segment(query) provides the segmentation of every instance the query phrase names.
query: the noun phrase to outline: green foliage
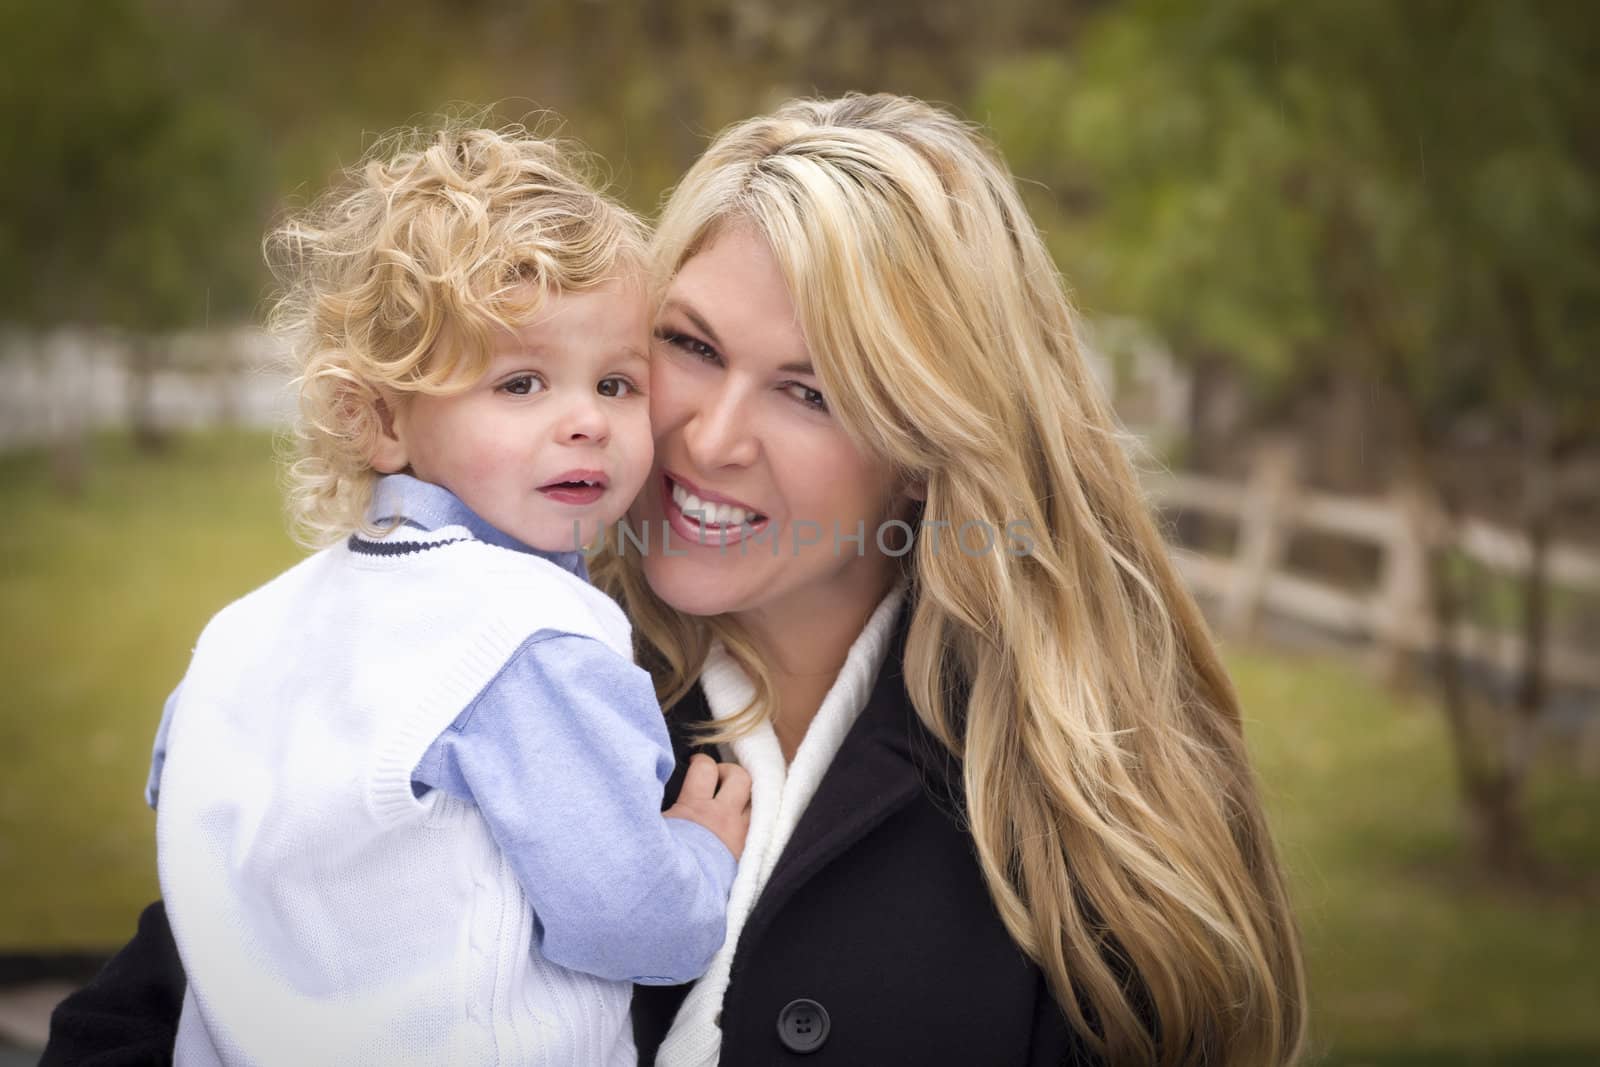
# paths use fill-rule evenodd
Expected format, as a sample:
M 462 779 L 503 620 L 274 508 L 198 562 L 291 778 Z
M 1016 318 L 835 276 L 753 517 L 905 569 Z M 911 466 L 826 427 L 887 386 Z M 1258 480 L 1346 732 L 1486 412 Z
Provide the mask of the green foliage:
M 356 163 L 379 135 L 396 126 L 433 123 L 446 113 L 548 126 L 546 108 L 565 118 L 565 132 L 602 155 L 624 200 L 649 213 L 718 128 L 799 94 L 888 89 L 960 104 L 985 66 L 1021 42 L 1063 42 L 1078 19 L 1072 9 L 1013 0 L 989 2 L 979 17 L 955 0 L 893 0 L 871 5 L 832 0 L 797 7 L 774 0 L 681 0 L 667 4 L 404 0 L 369 6 L 293 0 L 260 5 L 238 0 L 68 0 L 52 5 L 0 0 L 0 106 L 8 118 L 0 142 L 7 169 L 0 176 L 0 321 L 42 326 L 64 321 L 111 324 L 147 331 L 251 317 L 267 284 L 259 253 L 260 238 L 277 210 L 313 199 L 340 168 Z
M 1397 695 L 1336 661 L 1246 648 L 1233 650 L 1228 661 L 1245 706 L 1246 731 L 1306 944 L 1314 1050 L 1333 1054 L 1330 1061 L 1372 1065 L 1378 1062 L 1590 1062 L 1600 1048 L 1600 1032 L 1584 1005 L 1600 995 L 1600 978 L 1583 961 L 1600 948 L 1600 924 L 1584 892 L 1520 897 L 1498 891 L 1474 871 L 1474 858 L 1461 836 L 1444 723 L 1425 699 Z M 1600 868 L 1600 836 L 1594 805 L 1597 782 L 1552 764 L 1542 776 L 1530 804 L 1541 848 L 1571 872 L 1591 878 Z M 1552 1048 L 1543 1060 L 1530 1053 Z
M 1054 249 L 1092 310 L 1137 314 L 1183 349 L 1221 348 L 1267 377 L 1292 374 L 1295 349 L 1320 329 L 1304 254 L 1310 212 L 1292 201 L 1261 195 L 1276 183 L 1288 139 L 1280 113 L 1224 64 L 1194 72 L 1148 61 L 1162 43 L 1149 39 L 1149 26 L 1132 21 L 1109 24 L 1077 60 L 1052 55 L 992 75 L 979 98 L 1015 168 L 1070 190 L 1063 199 L 1077 217 L 1067 217 Z M 1035 210 L 1060 215 L 1035 196 Z
M 1593 805 L 1600 783 L 1555 760 L 1545 768 L 1529 801 L 1540 849 L 1589 890 L 1514 895 L 1497 889 L 1479 873 L 1461 832 L 1444 724 L 1428 700 L 1396 694 L 1335 660 L 1241 647 L 1227 657 L 1246 712 L 1246 732 L 1304 936 L 1311 1004 L 1312 1063 L 1387 1064 L 1591 1063 L 1600 1051 L 1600 1028 L 1585 1005 L 1600 997 L 1600 973 L 1587 963 L 1600 948 L 1600 926 L 1592 899 L 1595 872 L 1600 872 L 1600 814 Z
M 262 186 L 264 141 L 236 100 L 225 93 L 228 55 L 187 20 L 157 18 L 146 5 L 129 0 L 41 5 L 5 0 L 0 5 L 0 35 L 9 53 L 0 85 L 0 158 L 7 159 L 0 198 L 0 321 L 44 326 L 66 322 L 155 330 L 248 314 L 259 294 L 258 244 L 265 203 Z
M 1015 165 L 1060 190 L 1042 209 L 1063 222 L 1055 249 L 1094 305 L 1151 321 L 1184 354 L 1223 353 L 1268 392 L 1295 389 L 1332 367 L 1355 373 L 1394 391 L 1425 428 L 1441 431 L 1465 415 L 1519 413 L 1529 403 L 1551 412 L 1569 434 L 1600 433 L 1593 397 L 1600 389 L 1596 308 L 1600 303 L 1600 204 L 1594 130 L 1600 127 L 1596 21 L 1577 5 L 1246 0 L 1209 5 L 1139 0 L 1105 9 L 1070 53 L 1051 53 L 999 66 L 978 95 Z

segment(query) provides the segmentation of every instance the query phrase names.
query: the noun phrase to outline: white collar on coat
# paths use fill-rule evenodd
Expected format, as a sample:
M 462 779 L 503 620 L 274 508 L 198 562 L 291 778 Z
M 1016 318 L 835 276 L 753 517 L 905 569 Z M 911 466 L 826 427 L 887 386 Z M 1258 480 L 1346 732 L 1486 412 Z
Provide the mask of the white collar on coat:
M 894 623 L 907 586 L 901 581 L 883 598 L 848 651 L 846 660 L 790 763 L 785 762 L 774 728 L 765 721 L 750 733 L 722 746 L 723 757 L 739 763 L 750 773 L 753 785 L 751 823 L 729 901 L 726 939 L 704 975 L 686 996 L 658 1052 L 657 1063 L 663 1067 L 703 1067 L 717 1062 L 721 1044 L 720 1011 L 728 983 L 731 963 L 742 928 L 801 816 L 871 692 L 892 638 Z M 713 644 L 699 680 L 713 719 L 721 721 L 741 711 L 754 695 L 753 683 L 719 642 Z

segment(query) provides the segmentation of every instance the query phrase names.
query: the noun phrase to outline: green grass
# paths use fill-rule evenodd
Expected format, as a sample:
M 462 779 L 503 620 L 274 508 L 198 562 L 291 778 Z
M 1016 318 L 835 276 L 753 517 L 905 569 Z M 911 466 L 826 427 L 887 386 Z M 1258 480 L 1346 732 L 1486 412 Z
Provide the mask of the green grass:
M 1600 1055 L 1600 917 L 1595 894 L 1580 887 L 1531 895 L 1497 888 L 1477 872 L 1467 851 L 1441 716 L 1424 697 L 1399 697 L 1337 660 L 1258 649 L 1230 650 L 1229 662 L 1247 708 L 1247 729 L 1305 936 L 1312 1001 L 1314 1045 L 1338 1063 L 1595 1063 Z M 1529 803 L 1540 853 L 1557 865 L 1569 887 L 1600 873 L 1600 782 L 1581 780 L 1570 769 L 1549 767 L 1541 775 Z
M 164 456 L 142 457 L 116 438 L 98 441 L 85 493 L 74 501 L 59 496 L 38 456 L 0 457 L 0 609 L 0 660 L 10 708 L 0 719 L 0 749 L 10 757 L 0 784 L 0 951 L 113 947 L 127 938 L 139 908 L 155 895 L 152 816 L 139 797 L 161 704 L 185 667 L 189 647 L 211 613 L 299 558 L 284 531 L 268 438 L 247 433 L 182 436 Z M 1465 855 L 1443 729 L 1437 711 L 1423 699 L 1389 693 L 1340 660 L 1239 647 L 1228 654 L 1249 713 L 1249 732 L 1305 934 L 1312 992 L 1314 1045 L 1327 1063 L 1380 1065 L 1600 1063 L 1600 910 L 1591 891 L 1513 897 L 1484 883 Z M 1543 774 L 1531 805 L 1541 850 L 1575 879 L 1600 879 L 1600 783 L 1554 769 Z
M 270 438 L 264 435 L 210 434 L 178 437 L 161 456 L 138 456 L 123 439 L 99 438 L 91 448 L 88 479 L 78 500 L 64 499 L 52 484 L 48 462 L 36 455 L 0 456 L 0 675 L 4 677 L 8 710 L 0 719 L 0 751 L 6 754 L 7 772 L 0 776 L 0 949 L 105 947 L 126 940 L 140 904 L 156 895 L 152 816 L 141 800 L 151 742 L 164 700 L 183 673 L 194 641 L 212 613 L 299 558 L 282 521 Z

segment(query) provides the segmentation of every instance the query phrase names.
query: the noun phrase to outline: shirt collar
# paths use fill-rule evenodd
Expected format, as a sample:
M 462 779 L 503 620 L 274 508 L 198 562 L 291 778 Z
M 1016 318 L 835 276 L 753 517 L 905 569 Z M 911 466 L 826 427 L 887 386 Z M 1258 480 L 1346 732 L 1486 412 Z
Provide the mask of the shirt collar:
M 486 543 L 544 558 L 585 581 L 589 578 L 583 553 L 579 551 L 563 552 L 541 550 L 528 545 L 489 524 L 446 488 L 405 474 L 384 475 L 376 484 L 367 520 L 375 525 L 396 519 L 431 531 L 450 525 L 464 526 L 475 538 Z

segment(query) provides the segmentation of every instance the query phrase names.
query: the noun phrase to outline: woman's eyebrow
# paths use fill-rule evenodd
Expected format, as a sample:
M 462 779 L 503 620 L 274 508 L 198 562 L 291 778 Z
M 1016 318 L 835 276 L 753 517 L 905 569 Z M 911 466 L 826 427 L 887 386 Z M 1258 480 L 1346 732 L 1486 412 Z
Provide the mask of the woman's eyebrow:
M 716 333 L 700 314 L 692 307 L 680 299 L 668 299 L 663 305 L 663 310 L 673 309 L 678 311 L 691 321 L 696 328 L 706 335 L 707 339 L 719 348 L 724 347 Z
M 706 339 L 719 349 L 725 349 L 726 345 L 721 342 L 712 328 L 694 308 L 679 298 L 673 298 L 665 301 L 662 306 L 663 311 L 674 310 L 684 315 L 699 330 L 706 335 Z M 815 369 L 809 359 L 782 364 L 778 369 L 782 373 L 791 373 L 815 376 Z

